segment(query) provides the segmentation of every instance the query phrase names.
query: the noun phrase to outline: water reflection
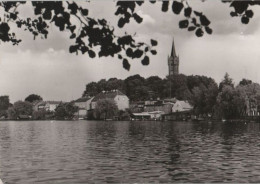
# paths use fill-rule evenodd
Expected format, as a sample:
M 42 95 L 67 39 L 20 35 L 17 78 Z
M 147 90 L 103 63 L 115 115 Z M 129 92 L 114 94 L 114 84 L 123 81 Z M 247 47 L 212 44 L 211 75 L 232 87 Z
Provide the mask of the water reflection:
M 126 182 L 130 183 L 139 182 L 209 182 L 260 182 L 260 177 L 259 171 L 260 167 L 259 152 L 260 126 L 256 123 L 233 123 L 211 122 L 123 122 L 67 121 L 29 121 L 13 122 L 0 122 L 0 177 L 7 183 L 70 183 L 109 182 L 113 183 Z

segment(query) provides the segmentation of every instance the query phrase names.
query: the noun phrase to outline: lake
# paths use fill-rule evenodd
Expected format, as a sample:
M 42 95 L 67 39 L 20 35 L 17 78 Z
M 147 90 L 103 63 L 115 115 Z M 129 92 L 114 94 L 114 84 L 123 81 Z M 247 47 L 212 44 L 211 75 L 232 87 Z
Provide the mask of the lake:
M 17 183 L 21 184 L 38 183 L 116 183 L 120 182 L 129 183 L 139 182 L 137 183 L 192 182 L 260 182 L 260 124 L 256 123 L 188 122 L 151 122 L 87 121 L 0 121 L 0 178 L 7 184 Z

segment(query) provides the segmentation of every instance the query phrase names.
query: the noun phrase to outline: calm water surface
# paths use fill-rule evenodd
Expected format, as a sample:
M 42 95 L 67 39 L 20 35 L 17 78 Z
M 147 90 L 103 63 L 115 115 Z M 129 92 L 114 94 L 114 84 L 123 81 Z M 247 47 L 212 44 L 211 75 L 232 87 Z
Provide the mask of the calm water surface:
M 89 183 L 93 182 L 100 183 L 109 182 L 113 183 L 124 182 L 130 183 L 137 182 L 162 182 L 260 182 L 260 124 L 254 123 L 213 123 L 203 122 L 199 123 L 185 122 L 113 122 L 77 121 L 37 121 L 5 122 L 1 121 L 0 126 L 0 178 L 6 183 L 12 184 L 17 183 L 21 184 L 40 183 Z

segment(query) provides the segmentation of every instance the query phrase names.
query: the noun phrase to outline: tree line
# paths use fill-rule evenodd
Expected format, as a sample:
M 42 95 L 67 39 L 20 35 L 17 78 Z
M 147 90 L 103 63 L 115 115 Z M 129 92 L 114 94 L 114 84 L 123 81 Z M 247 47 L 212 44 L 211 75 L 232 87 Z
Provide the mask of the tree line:
M 107 80 L 103 79 L 97 82 L 91 82 L 87 84 L 82 96 L 94 96 L 103 91 L 119 90 L 128 96 L 130 103 L 133 103 L 141 101 L 174 98 L 187 101 L 193 105 L 193 113 L 196 115 L 210 115 L 219 118 L 233 119 L 243 117 L 249 115 L 258 115 L 258 109 L 260 109 L 260 85 L 247 79 L 242 79 L 236 86 L 234 83 L 232 78 L 226 73 L 223 79 L 218 85 L 214 79 L 205 76 L 193 75 L 188 76 L 181 74 L 169 76 L 163 79 L 157 76 L 153 76 L 146 78 L 136 75 L 124 79 L 111 78 Z M 0 118 L 16 119 L 20 115 L 25 115 L 30 116 L 34 119 L 72 119 L 78 110 L 74 105 L 73 102 L 64 103 L 60 103 L 54 112 L 50 112 L 45 110 L 39 110 L 37 111 L 33 109 L 33 103 L 36 101 L 40 101 L 43 99 L 38 95 L 32 94 L 25 98 L 25 101 L 18 101 L 13 104 L 10 103 L 9 96 L 0 96 Z M 103 107 L 108 105 L 104 102 L 105 105 L 101 105 L 96 111 L 96 115 L 100 117 L 105 117 L 110 114 Z M 115 109 L 112 114 L 124 114 L 124 112 L 117 112 L 116 108 L 109 107 L 111 109 Z M 126 112 L 131 112 L 131 108 L 130 110 Z
M 131 76 L 123 80 L 115 78 L 111 78 L 107 80 L 103 79 L 97 82 L 91 82 L 87 84 L 82 96 L 94 96 L 103 91 L 108 91 L 116 89 L 120 90 L 128 96 L 131 103 L 139 101 L 152 100 L 170 98 L 174 98 L 187 101 L 193 105 L 194 109 L 193 113 L 197 115 L 209 115 L 214 116 L 217 118 L 239 118 L 248 115 L 250 110 L 256 111 L 251 115 L 256 115 L 258 106 L 260 105 L 260 85 L 247 79 L 242 79 L 236 87 L 232 79 L 227 72 L 219 85 L 212 78 L 204 76 L 194 75 L 187 76 L 183 74 L 168 76 L 163 79 L 157 76 L 153 76 L 146 78 L 137 75 Z
M 0 119 L 8 119 L 15 120 L 20 119 L 22 115 L 26 118 L 37 120 L 55 119 L 60 120 L 68 119 L 72 119 L 74 118 L 74 114 L 78 111 L 78 108 L 72 103 L 74 102 L 60 102 L 60 103 L 55 110 L 56 111 L 50 111 L 43 108 L 44 109 L 35 109 L 34 106 L 37 102 L 39 102 L 43 100 L 41 96 L 35 94 L 31 94 L 22 101 L 20 100 L 13 103 L 12 105 L 9 101 L 9 96 L 5 95 L 6 96 L 0 96 Z

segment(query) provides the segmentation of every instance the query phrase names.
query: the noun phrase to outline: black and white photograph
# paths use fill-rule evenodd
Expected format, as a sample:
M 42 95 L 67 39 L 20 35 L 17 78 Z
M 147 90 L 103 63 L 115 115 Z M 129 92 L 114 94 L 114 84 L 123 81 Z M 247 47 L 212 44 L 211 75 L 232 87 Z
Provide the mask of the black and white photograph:
M 0 184 L 36 184 L 123 183 L 260 183 L 260 72 L 260 0 L 140 0 L 136 1 L 104 0 L 70 0 L 68 1 L 0 1 Z

